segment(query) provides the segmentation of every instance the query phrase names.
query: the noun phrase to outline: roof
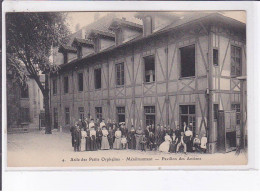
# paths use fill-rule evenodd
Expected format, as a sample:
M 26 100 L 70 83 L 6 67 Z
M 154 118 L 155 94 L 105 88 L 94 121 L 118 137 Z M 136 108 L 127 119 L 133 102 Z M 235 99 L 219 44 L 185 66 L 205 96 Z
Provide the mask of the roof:
M 107 31 L 103 31 L 94 29 L 92 30 L 91 31 L 88 37 L 90 38 L 96 36 L 101 36 L 109 38 L 115 38 L 115 34 L 113 32 Z
M 143 26 L 139 24 L 133 22 L 127 21 L 124 17 L 124 19 L 115 18 L 111 24 L 109 28 L 110 30 L 114 30 L 112 29 L 117 28 L 117 26 L 121 25 L 126 26 L 132 28 L 134 28 L 141 31 L 143 30 Z
M 72 46 L 76 45 L 74 46 L 79 45 L 84 45 L 87 46 L 85 45 L 93 47 L 94 45 L 94 44 L 91 40 L 79 38 L 74 38 L 73 43 L 72 41 Z
M 63 45 L 62 44 L 59 48 L 58 52 L 62 52 L 60 53 L 67 52 L 77 52 L 77 49 L 71 46 Z
M 148 39 L 148 38 L 156 36 L 163 33 L 166 33 L 172 30 L 180 28 L 186 25 L 186 26 L 192 23 L 197 22 L 205 21 L 209 21 L 209 22 L 214 20 L 218 21 L 220 19 L 230 24 L 230 25 L 234 25 L 245 28 L 245 24 L 236 20 L 223 15 L 218 13 L 195 12 L 192 13 L 192 14 L 188 14 L 180 16 L 179 20 L 175 21 L 171 24 L 162 29 L 155 32 L 147 36 L 140 35 L 133 39 L 120 45 L 116 46 L 115 45 L 108 48 L 97 53 L 94 53 L 83 58 L 72 61 L 66 64 L 61 64 L 61 68 L 68 66 L 75 63 L 75 62 L 82 61 L 86 60 L 99 55 L 110 52 L 114 49 L 126 46 L 131 44 L 136 43 L 139 41 Z

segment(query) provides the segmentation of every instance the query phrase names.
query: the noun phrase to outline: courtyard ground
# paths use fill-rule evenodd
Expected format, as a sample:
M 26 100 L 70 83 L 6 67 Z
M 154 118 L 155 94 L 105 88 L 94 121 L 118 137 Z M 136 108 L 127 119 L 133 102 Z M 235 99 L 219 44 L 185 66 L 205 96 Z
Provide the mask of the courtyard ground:
M 174 154 L 176 153 L 162 153 L 158 151 L 148 151 L 144 152 L 137 150 L 108 150 L 88 151 L 90 152 L 83 151 L 85 146 L 83 141 L 81 152 L 74 152 L 74 151 L 71 145 L 71 138 L 70 133 L 59 132 L 55 132 L 52 134 L 45 134 L 41 131 L 35 131 L 35 132 L 16 134 L 7 134 L 7 166 L 10 167 L 86 167 L 99 166 L 104 167 L 109 166 L 113 167 L 118 166 L 166 166 L 199 165 L 243 165 L 247 164 L 247 154 L 244 152 L 238 156 L 233 152 L 222 154 L 224 153 L 209 154 L 193 153 L 189 153 L 186 155 L 182 153 Z

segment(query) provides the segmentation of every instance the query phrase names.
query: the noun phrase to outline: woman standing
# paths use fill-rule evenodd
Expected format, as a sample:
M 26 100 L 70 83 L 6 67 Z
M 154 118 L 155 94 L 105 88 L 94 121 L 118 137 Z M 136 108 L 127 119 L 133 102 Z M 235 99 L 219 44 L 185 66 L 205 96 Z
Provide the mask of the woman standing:
M 110 148 L 108 140 L 108 134 L 109 134 L 105 126 L 103 126 L 102 129 L 102 135 L 101 146 L 101 150 L 108 150 Z
M 96 132 L 94 126 L 93 126 L 90 131 L 90 150 L 92 151 L 96 151 L 97 150 L 96 139 Z
M 118 150 L 121 149 L 121 139 L 122 133 L 118 127 L 117 130 L 115 133 L 115 140 L 113 146 L 113 148 Z
M 85 136 L 86 141 L 85 148 L 86 151 L 90 151 L 91 149 L 91 140 L 90 131 L 88 128 L 86 132 L 86 138 Z
M 136 149 L 136 144 L 135 131 L 134 127 L 132 124 L 130 132 L 128 134 L 128 149 Z
M 185 134 L 184 141 L 186 143 L 187 147 L 187 152 L 192 152 L 192 141 L 193 133 L 188 126 L 187 129 L 184 134 Z
M 141 150 L 141 143 L 143 131 L 142 130 L 140 126 L 137 131 L 136 129 L 136 136 L 135 134 L 136 144 L 136 150 Z
M 165 137 L 165 141 L 159 146 L 159 151 L 163 152 L 167 152 L 168 154 L 169 150 L 170 144 L 172 141 L 171 137 L 166 133 Z

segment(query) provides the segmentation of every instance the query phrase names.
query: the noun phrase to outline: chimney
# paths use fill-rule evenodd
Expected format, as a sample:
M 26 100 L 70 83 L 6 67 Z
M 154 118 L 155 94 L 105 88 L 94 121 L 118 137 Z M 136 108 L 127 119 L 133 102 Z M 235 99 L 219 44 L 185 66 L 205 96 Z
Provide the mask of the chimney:
M 80 24 L 78 24 L 80 23 L 76 24 L 75 28 L 76 32 L 80 30 Z
M 97 11 L 94 15 L 94 21 L 97 21 L 100 17 L 100 13 L 98 12 Z

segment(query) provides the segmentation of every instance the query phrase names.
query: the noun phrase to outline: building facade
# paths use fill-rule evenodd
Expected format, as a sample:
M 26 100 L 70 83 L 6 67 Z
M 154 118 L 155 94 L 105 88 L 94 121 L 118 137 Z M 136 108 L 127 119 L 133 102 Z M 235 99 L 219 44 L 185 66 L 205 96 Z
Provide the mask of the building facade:
M 131 125 L 144 127 L 151 124 L 167 125 L 176 130 L 177 125 L 182 126 L 184 122 L 192 125 L 192 130 L 201 137 L 204 133 L 208 135 L 210 152 L 215 152 L 217 145 L 218 135 L 217 118 L 219 110 L 236 110 L 236 124 L 240 127 L 240 82 L 237 77 L 246 74 L 246 25 L 240 22 L 217 13 L 192 13 L 182 15 L 161 13 L 143 12 L 135 15 L 142 21 L 142 25 L 117 18 L 113 19 L 107 30 L 92 30 L 85 39 L 74 38 L 72 45 L 60 47 L 59 51 L 63 56 L 63 62 L 59 72 L 50 76 L 51 94 L 51 109 L 54 128 L 61 126 L 67 128 L 72 125 L 75 120 L 86 117 L 110 119 L 118 121 L 125 121 L 129 129 Z M 77 56 L 75 60 L 68 61 L 68 55 Z
M 39 130 L 39 117 L 42 110 L 44 113 L 43 100 L 43 96 L 35 80 L 29 77 L 27 79 L 26 84 L 22 84 L 15 82 L 10 76 L 12 75 L 7 74 L 7 107 L 8 105 L 7 114 L 7 126 L 8 132 L 19 132 L 26 131 Z M 44 84 L 44 74 L 40 79 Z

